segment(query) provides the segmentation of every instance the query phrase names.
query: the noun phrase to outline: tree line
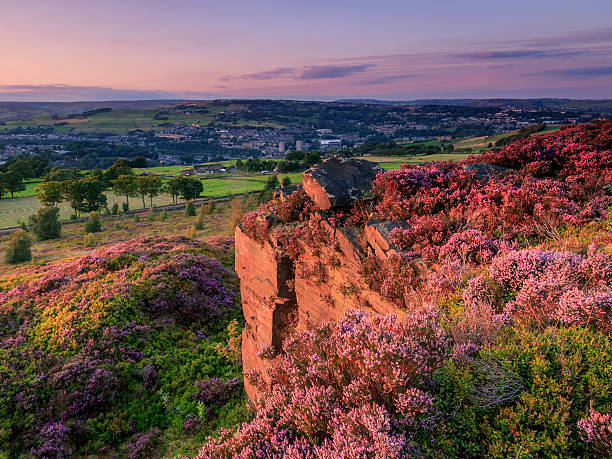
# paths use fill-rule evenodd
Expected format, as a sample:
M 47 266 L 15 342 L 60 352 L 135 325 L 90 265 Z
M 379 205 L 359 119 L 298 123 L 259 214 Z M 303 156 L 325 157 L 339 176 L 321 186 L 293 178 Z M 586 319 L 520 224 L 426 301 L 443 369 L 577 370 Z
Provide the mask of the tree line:
M 153 198 L 163 193 L 171 194 L 174 204 L 180 198 L 191 200 L 199 197 L 203 190 L 203 185 L 199 179 L 179 176 L 163 183 L 161 177 L 154 175 L 136 176 L 126 160 L 119 160 L 105 171 L 93 171 L 87 176 L 83 176 L 79 171 L 72 169 L 54 169 L 45 175 L 44 182 L 40 184 L 36 190 L 36 195 L 44 206 L 56 207 L 63 202 L 67 202 L 74 211 L 75 215 L 97 211 L 101 209 L 108 209 L 105 191 L 110 190 L 116 195 L 125 197 L 124 211 L 130 210 L 129 198 L 142 198 L 143 208 L 147 208 L 147 197 L 153 207 Z

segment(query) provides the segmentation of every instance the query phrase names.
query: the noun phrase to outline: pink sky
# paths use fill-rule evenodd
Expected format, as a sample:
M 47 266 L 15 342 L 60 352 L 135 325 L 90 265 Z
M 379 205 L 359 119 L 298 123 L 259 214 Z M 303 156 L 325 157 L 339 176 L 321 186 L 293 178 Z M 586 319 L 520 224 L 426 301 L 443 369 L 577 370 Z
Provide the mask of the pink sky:
M 295 1 L 237 0 L 224 2 L 132 0 L 96 2 L 69 0 L 46 1 L 24 0 L 0 7 L 0 100 L 83 100 L 108 99 L 250 97 L 321 99 L 356 97 L 403 99 L 435 97 L 535 97 L 612 98 L 612 3 L 608 0 L 574 2 L 527 0 L 503 2 L 478 0 L 413 2 L 407 1 Z

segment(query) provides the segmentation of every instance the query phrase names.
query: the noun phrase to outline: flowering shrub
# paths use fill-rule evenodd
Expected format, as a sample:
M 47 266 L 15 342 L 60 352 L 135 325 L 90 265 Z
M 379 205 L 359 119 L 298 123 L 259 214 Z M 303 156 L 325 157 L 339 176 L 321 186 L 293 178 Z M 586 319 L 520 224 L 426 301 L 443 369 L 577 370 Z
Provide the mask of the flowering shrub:
M 500 151 L 489 151 L 475 157 L 470 158 L 468 162 L 487 162 L 522 171 L 538 176 L 560 174 L 564 176 L 570 176 L 575 175 L 586 176 L 593 172 L 605 174 L 604 178 L 610 183 L 612 168 L 612 120 L 598 120 L 588 124 L 563 127 L 560 131 L 552 134 L 528 137 L 502 147 Z
M 530 250 L 510 251 L 492 261 L 489 276 L 515 298 L 504 305 L 504 312 L 508 317 L 523 323 L 530 322 L 545 325 L 559 321 L 565 324 L 587 325 L 589 323 L 605 329 L 611 327 L 612 313 L 612 293 L 610 289 L 612 265 L 612 259 L 591 248 L 586 257 L 568 252 Z
M 450 347 L 449 338 L 440 327 L 432 310 L 410 313 L 404 320 L 392 315 L 371 317 L 361 312 L 349 312 L 341 321 L 328 323 L 285 340 L 282 354 L 275 357 L 264 349 L 261 355 L 270 359 L 267 375 L 272 383 L 259 400 L 260 408 L 254 420 L 243 425 L 235 435 L 225 430 L 217 440 L 210 439 L 197 457 L 271 457 L 277 454 L 287 454 L 291 457 L 398 457 L 411 451 L 413 436 L 434 424 L 433 399 L 427 392 L 428 382 L 447 357 Z M 253 374 L 253 382 L 260 380 Z
M 612 449 L 612 416 L 609 414 L 603 414 L 592 408 L 592 400 L 588 416 L 577 423 L 582 438 L 591 445 L 594 450 L 603 455 L 609 454 Z
M 151 457 L 163 430 L 170 424 L 181 424 L 198 413 L 198 381 L 207 378 L 230 378 L 231 385 L 220 387 L 213 401 L 210 397 L 205 401 L 217 412 L 228 402 L 242 397 L 239 365 L 228 361 L 214 350 L 216 345 L 225 342 L 224 331 L 228 323 L 239 315 L 235 295 L 237 278 L 210 255 L 226 256 L 195 240 L 176 238 L 140 238 L 94 251 L 83 257 L 38 267 L 34 266 L 15 283 L 3 283 L 10 288 L 0 294 L 0 408 L 0 449 L 12 457 L 30 454 L 35 457 L 69 457 L 103 453 L 134 457 Z M 239 406 L 233 405 L 226 416 L 239 416 Z M 198 426 L 197 432 L 210 432 L 211 426 Z M 127 452 L 124 441 L 131 437 Z

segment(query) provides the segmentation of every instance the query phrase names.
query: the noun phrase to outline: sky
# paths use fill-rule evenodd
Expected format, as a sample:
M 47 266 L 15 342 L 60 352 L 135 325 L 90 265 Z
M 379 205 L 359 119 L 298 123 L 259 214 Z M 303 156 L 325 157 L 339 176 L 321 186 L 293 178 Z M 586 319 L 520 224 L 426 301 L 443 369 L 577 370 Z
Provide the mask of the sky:
M 0 101 L 82 101 L 99 100 L 249 98 L 333 100 L 343 98 L 371 98 L 391 100 L 407 100 L 427 98 L 612 98 L 612 0 L 302 0 L 103 0 L 22 0 L 15 2 L 0 0 Z

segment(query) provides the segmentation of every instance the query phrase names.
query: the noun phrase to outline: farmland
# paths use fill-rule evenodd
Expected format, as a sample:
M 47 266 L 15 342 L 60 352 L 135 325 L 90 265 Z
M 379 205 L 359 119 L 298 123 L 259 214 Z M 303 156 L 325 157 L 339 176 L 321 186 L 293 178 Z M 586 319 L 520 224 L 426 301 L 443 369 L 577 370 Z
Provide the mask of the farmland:
M 218 198 L 231 195 L 259 191 L 263 190 L 267 180 L 267 176 L 257 175 L 219 174 L 214 176 L 201 178 L 204 188 L 202 198 Z M 19 222 L 24 221 L 40 207 L 40 203 L 34 195 L 34 190 L 39 182 L 30 182 L 26 190 L 12 199 L 7 198 L 0 200 L 0 228 L 16 226 Z M 106 191 L 108 207 L 112 207 L 116 202 L 120 207 L 126 198 L 117 196 L 111 191 Z M 161 206 L 171 204 L 171 197 L 165 193 L 153 199 L 153 206 Z M 66 220 L 74 212 L 65 201 L 60 206 L 60 218 Z M 142 200 L 135 198 L 130 198 L 130 208 L 135 210 L 143 208 Z M 283 174 L 283 177 L 289 177 L 292 183 L 301 183 L 301 173 Z M 151 204 L 147 198 L 147 208 Z
M 281 127 L 280 123 L 268 122 L 262 122 L 240 118 L 239 114 L 243 107 L 238 104 L 212 104 L 204 102 L 194 107 L 185 107 L 160 110 L 154 108 L 138 109 L 123 109 L 103 111 L 90 114 L 66 115 L 61 116 L 44 114 L 27 119 L 9 121 L 0 126 L 0 132 L 19 128 L 23 129 L 32 128 L 48 128 L 57 133 L 76 133 L 89 134 L 93 133 L 126 134 L 133 130 L 154 131 L 159 131 L 169 126 L 182 125 L 207 126 L 216 121 L 216 116 L 223 113 L 227 110 L 237 114 L 237 118 L 225 123 L 228 124 L 258 126 Z
M 516 134 L 518 130 L 499 134 L 492 136 L 482 136 L 459 140 L 455 141 L 454 144 L 455 149 L 468 149 L 475 153 L 480 152 L 486 149 L 491 145 L 495 145 L 495 142 L 502 139 Z M 544 129 L 532 135 L 541 135 L 550 133 L 559 130 L 561 126 L 554 125 L 552 126 L 548 126 Z
M 264 175 L 240 173 L 226 173 L 207 176 L 199 176 L 204 186 L 202 198 L 218 198 L 238 194 L 260 191 L 264 189 L 268 176 Z M 38 180 L 33 180 L 26 183 L 26 190 L 15 194 L 15 198 L 11 199 L 7 198 L 0 200 L 0 228 L 13 227 L 24 221 L 41 206 L 35 195 L 35 189 L 42 182 Z M 363 159 L 379 163 L 386 170 L 396 169 L 405 163 L 420 163 L 434 161 L 459 161 L 465 158 L 466 154 L 443 153 L 438 154 L 408 157 L 380 156 L 362 156 Z M 185 166 L 163 166 L 145 169 L 150 172 L 166 176 L 178 175 Z M 125 197 L 117 196 L 111 191 L 106 191 L 107 201 L 109 207 L 116 203 L 120 206 L 125 202 Z M 164 206 L 172 203 L 170 195 L 163 194 L 153 199 L 153 206 Z M 67 220 L 74 211 L 65 202 L 60 205 L 60 219 Z M 287 177 L 295 184 L 301 183 L 301 172 L 282 174 L 282 178 Z M 143 208 L 142 200 L 138 198 L 130 198 L 130 208 L 134 210 Z M 229 166 L 231 162 L 225 160 L 224 165 Z M 137 172 L 145 170 L 136 168 Z M 148 198 L 147 208 L 150 204 Z

